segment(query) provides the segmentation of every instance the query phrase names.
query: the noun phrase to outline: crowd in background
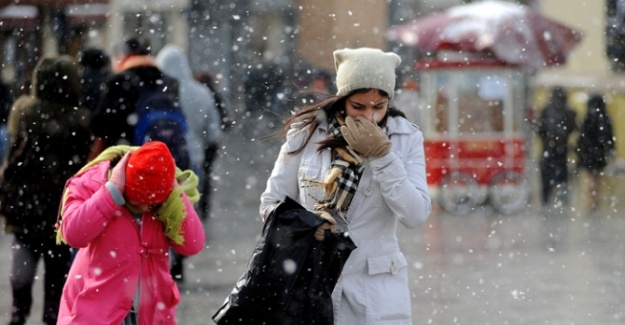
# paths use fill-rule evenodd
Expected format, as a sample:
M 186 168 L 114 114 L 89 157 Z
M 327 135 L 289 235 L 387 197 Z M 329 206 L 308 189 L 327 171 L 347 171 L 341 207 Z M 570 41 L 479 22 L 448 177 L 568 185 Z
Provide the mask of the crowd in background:
M 600 94 L 591 94 L 587 101 L 586 113 L 580 126 L 577 122 L 576 112 L 570 107 L 566 90 L 562 87 L 557 86 L 552 89 L 548 102 L 542 110 L 535 126 L 542 145 L 542 151 L 539 164 L 542 184 L 540 197 L 545 206 L 561 206 L 569 204 L 569 178 L 573 171 L 569 169 L 571 158 L 576 162 L 576 166 L 579 171 L 589 175 L 588 192 L 590 212 L 595 212 L 599 207 L 602 196 L 600 178 L 609 162 L 615 155 L 615 141 L 611 120 L 606 109 L 606 99 Z M 571 141 L 575 133 L 577 133 L 577 141 Z M 570 156 L 571 151 L 576 155 Z
M 32 83 L 15 96 L 9 85 L 1 85 L 2 106 L 0 110 L 0 151 L 3 155 L 0 213 L 3 217 L 4 231 L 13 235 L 10 281 L 13 299 L 10 324 L 25 324 L 30 315 L 33 299 L 33 287 L 39 259 L 44 259 L 44 307 L 42 319 L 45 324 L 57 324 L 57 317 L 64 317 L 58 323 L 70 323 L 100 316 L 96 311 L 84 307 L 88 300 L 79 303 L 71 288 L 79 290 L 86 284 L 66 282 L 67 272 L 78 272 L 92 261 L 86 262 L 85 254 L 97 254 L 97 242 L 86 247 L 72 238 L 73 205 L 82 201 L 73 197 L 73 192 L 82 193 L 81 186 L 94 186 L 94 176 L 82 168 L 87 163 L 95 170 L 102 170 L 105 161 L 126 174 L 116 186 L 106 188 L 114 193 L 116 188 L 122 193 L 148 193 L 135 188 L 128 190 L 132 180 L 130 171 L 144 165 L 151 170 L 156 167 L 151 159 L 176 156 L 176 148 L 145 153 L 134 148 L 142 148 L 145 142 L 159 139 L 133 139 L 139 116 L 135 109 L 142 91 L 171 94 L 173 108 L 183 112 L 181 124 L 185 127 L 182 143 L 188 156 L 188 163 L 176 159 L 175 168 L 183 171 L 188 169 L 191 174 L 176 175 L 175 188 L 195 179 L 194 188 L 199 188 L 203 195 L 193 195 L 187 190 L 183 191 L 194 204 L 192 210 L 204 221 L 210 213 L 211 172 L 222 130 L 227 126 L 226 108 L 216 103 L 219 97 L 207 85 L 211 82 L 204 74 L 202 82 L 195 80 L 184 52 L 170 45 L 166 46 L 157 57 L 152 54 L 149 42 L 140 37 L 131 37 L 122 44 L 118 53 L 109 53 L 97 48 L 85 48 L 78 59 L 63 55 L 41 58 L 32 72 Z M 195 254 L 204 246 L 203 234 L 188 231 L 202 226 L 184 226 L 194 218 L 187 214 L 184 223 L 174 222 L 172 227 L 187 227 L 184 236 L 194 235 L 184 246 L 172 245 L 163 264 L 171 278 L 178 282 L 184 282 L 183 256 Z M 174 208 L 152 210 L 151 205 L 143 209 L 140 202 L 147 201 L 167 207 L 163 200 L 151 202 L 151 194 L 122 205 L 134 216 L 141 228 L 147 228 L 150 219 L 141 219 L 141 215 L 149 212 L 165 220 Z M 79 174 L 89 174 L 90 184 L 71 187 L 70 179 L 78 179 Z M 129 167 L 110 152 L 132 152 Z M 62 195 L 70 195 L 62 214 L 59 207 Z M 140 180 L 149 180 L 146 173 L 135 173 Z M 142 294 L 150 293 L 151 287 L 141 287 Z M 123 322 L 136 323 L 137 319 L 126 317 Z M 161 317 L 173 318 L 166 308 Z M 59 245 L 59 240 L 73 244 L 71 250 L 66 244 Z M 72 308 L 82 305 L 81 314 Z M 160 241 L 154 241 L 154 247 L 161 247 Z M 64 193 L 66 182 L 70 185 Z

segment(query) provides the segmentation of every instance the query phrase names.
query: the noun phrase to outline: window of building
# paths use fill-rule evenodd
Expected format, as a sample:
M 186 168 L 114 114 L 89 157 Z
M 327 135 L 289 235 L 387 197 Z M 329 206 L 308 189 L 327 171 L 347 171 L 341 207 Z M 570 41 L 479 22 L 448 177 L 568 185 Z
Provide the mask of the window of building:
M 606 31 L 606 54 L 610 60 L 612 70 L 621 72 L 625 71 L 625 0 L 607 0 Z

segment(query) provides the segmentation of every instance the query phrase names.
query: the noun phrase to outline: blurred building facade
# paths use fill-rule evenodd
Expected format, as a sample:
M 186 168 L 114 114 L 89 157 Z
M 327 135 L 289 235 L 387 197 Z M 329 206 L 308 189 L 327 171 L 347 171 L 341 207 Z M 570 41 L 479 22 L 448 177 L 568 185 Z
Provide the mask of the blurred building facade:
M 39 57 L 46 55 L 66 54 L 76 57 L 85 46 L 96 46 L 112 53 L 123 37 L 139 33 L 151 39 L 155 48 L 161 48 L 167 41 L 186 48 L 188 44 L 188 26 L 186 18 L 182 15 L 190 6 L 190 0 L 34 0 L 1 0 L 0 5 L 0 62 L 2 66 L 2 79 L 12 84 L 17 92 L 25 92 L 30 81 L 30 73 Z
M 247 80 L 261 80 L 264 90 L 288 96 L 297 78 L 312 69 L 334 70 L 331 54 L 335 48 L 365 46 L 385 48 L 398 52 L 404 59 L 403 67 L 410 70 L 416 58 L 415 50 L 386 40 L 385 35 L 387 28 L 448 7 L 470 1 L 454 0 L 429 1 L 415 0 L 244 0 L 238 1 L 186 0 L 0 0 L 0 58 L 3 79 L 18 85 L 27 84 L 29 72 L 40 55 L 48 53 L 76 55 L 86 45 L 98 46 L 112 52 L 123 36 L 139 33 L 151 39 L 154 52 L 167 43 L 173 43 L 187 50 L 192 67 L 197 71 L 213 75 L 232 110 L 244 110 Z M 520 1 L 565 24 L 579 29 L 584 35 L 582 43 L 576 48 L 565 66 L 540 72 L 534 78 L 536 107 L 542 106 L 544 90 L 558 83 L 570 89 L 574 100 L 583 101 L 583 93 L 590 91 L 607 92 L 610 98 L 609 109 L 615 121 L 622 120 L 625 89 L 625 0 L 570 0 L 565 7 L 560 0 L 526 0 Z M 624 129 L 617 126 L 617 137 L 625 139 Z M 625 146 L 619 146 L 619 156 L 625 156 Z
M 188 50 L 192 66 L 198 71 L 211 74 L 217 79 L 221 90 L 229 94 L 239 94 L 242 86 L 231 82 L 244 80 L 250 72 L 267 65 L 277 68 L 278 81 L 287 79 L 310 67 L 332 70 L 331 50 L 339 47 L 362 46 L 387 47 L 383 32 L 392 21 L 399 22 L 422 13 L 419 1 L 394 0 L 390 2 L 379 0 L 321 1 L 299 0 L 247 0 L 232 2 L 193 0 L 2 0 L 0 4 L 0 59 L 3 79 L 13 82 L 18 89 L 28 84 L 29 74 L 38 58 L 46 54 L 66 54 L 77 56 L 81 48 L 88 46 L 98 46 L 112 53 L 123 36 L 140 33 L 151 39 L 154 51 L 158 50 L 167 43 L 173 43 Z M 451 0 L 445 0 L 426 7 L 429 12 L 460 2 Z
M 107 21 L 108 11 L 107 0 L 65 0 L 53 1 L 39 0 L 9 1 L 0 1 L 0 62 L 2 66 L 1 76 L 3 80 L 14 85 L 17 91 L 30 83 L 30 73 L 39 57 L 46 54 L 76 54 L 79 50 L 83 43 L 83 35 L 94 34 L 92 31 L 104 28 Z
M 590 1 L 578 0 L 571 0 L 565 7 L 560 0 L 541 0 L 538 8 L 542 13 L 579 30 L 583 33 L 583 39 L 571 55 L 566 65 L 556 69 L 551 69 L 539 72 L 534 79 L 535 107 L 542 107 L 546 101 L 551 88 L 556 85 L 564 86 L 568 91 L 571 104 L 577 113 L 579 124 L 585 114 L 587 96 L 594 91 L 606 95 L 608 112 L 615 124 L 614 132 L 618 159 L 615 163 L 618 170 L 625 170 L 625 108 L 625 27 L 625 1 L 619 0 Z

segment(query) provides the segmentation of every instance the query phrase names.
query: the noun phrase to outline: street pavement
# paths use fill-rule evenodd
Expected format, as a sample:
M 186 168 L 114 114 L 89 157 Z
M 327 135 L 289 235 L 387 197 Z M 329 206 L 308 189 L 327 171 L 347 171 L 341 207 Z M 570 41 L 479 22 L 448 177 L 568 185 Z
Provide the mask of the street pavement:
M 533 202 L 522 214 L 502 217 L 486 207 L 465 216 L 449 215 L 436 208 L 429 220 L 417 229 L 399 229 L 400 244 L 408 259 L 414 324 L 625 324 L 625 281 L 624 277 L 625 251 L 625 219 L 621 213 L 625 207 L 618 196 L 610 197 L 624 176 L 616 176 L 608 181 L 605 203 L 600 212 L 591 213 L 584 207 L 586 200 L 578 189 L 572 192 L 571 206 L 563 209 L 543 209 Z M 259 198 L 282 140 L 262 140 L 264 136 L 278 129 L 273 120 L 249 117 L 227 133 L 215 167 L 211 218 L 205 222 L 207 237 L 205 250 L 186 260 L 186 282 L 181 285 L 182 299 L 178 309 L 179 325 L 213 324 L 211 317 L 221 305 L 236 281 L 244 272 L 262 227 L 258 214 Z M 11 300 L 9 281 L 10 246 L 11 236 L 0 234 L 0 313 L 0 324 L 8 323 Z M 42 274 L 40 269 L 34 292 L 35 300 L 29 324 L 41 324 Z M 573 188 L 583 186 L 583 178 L 573 181 Z

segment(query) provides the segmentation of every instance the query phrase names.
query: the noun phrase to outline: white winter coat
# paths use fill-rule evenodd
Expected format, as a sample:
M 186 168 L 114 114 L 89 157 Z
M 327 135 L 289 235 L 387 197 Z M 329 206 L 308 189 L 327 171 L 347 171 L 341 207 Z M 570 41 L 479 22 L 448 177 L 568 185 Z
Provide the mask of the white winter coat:
M 335 323 L 344 325 L 411 324 L 411 307 L 407 273 L 407 261 L 399 248 L 396 233 L 398 220 L 407 228 L 415 228 L 425 221 L 431 212 L 431 202 L 427 187 L 422 133 L 415 125 L 400 117 L 388 119 L 389 134 L 392 144 L 392 151 L 384 157 L 367 160 L 362 177 L 347 214 L 350 235 L 357 246 L 348 259 L 332 296 L 334 308 Z M 330 149 L 317 154 L 317 141 L 327 138 L 327 124 L 319 126 L 303 151 L 290 157 L 287 152 L 297 149 L 305 139 L 306 130 L 290 129 L 261 198 L 260 214 L 264 220 L 271 212 L 273 207 L 286 196 L 297 200 L 308 209 L 312 209 L 316 199 L 324 198 L 323 190 L 304 186 L 302 179 L 312 178 L 323 180 L 329 168 L 331 160 Z
M 221 137 L 221 123 L 212 92 L 208 88 L 194 79 L 189 63 L 188 59 L 182 51 L 173 45 L 167 45 L 156 55 L 156 61 L 157 65 L 162 72 L 171 77 L 177 79 L 179 83 L 180 103 L 182 109 L 186 117 L 189 127 L 188 142 L 190 157 L 192 162 L 195 167 L 201 168 L 205 157 L 205 148 L 218 143 Z

